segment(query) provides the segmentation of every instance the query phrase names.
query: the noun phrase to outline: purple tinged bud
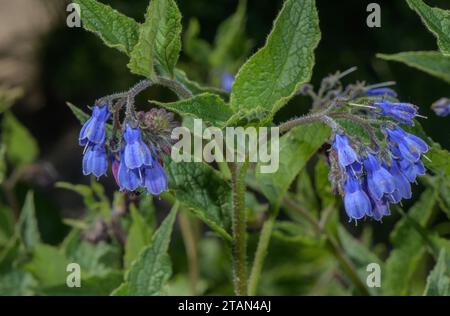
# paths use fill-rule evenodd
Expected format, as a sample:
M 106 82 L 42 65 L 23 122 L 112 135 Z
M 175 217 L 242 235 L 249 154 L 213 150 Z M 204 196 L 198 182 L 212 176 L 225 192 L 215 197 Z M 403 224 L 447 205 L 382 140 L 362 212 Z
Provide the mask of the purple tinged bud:
M 436 114 L 436 115 L 444 117 L 444 116 L 448 116 L 450 113 L 450 99 L 448 98 L 441 98 L 432 104 L 431 108 Z
M 393 89 L 384 87 L 385 88 L 378 88 L 370 89 L 365 92 L 365 95 L 371 97 L 377 97 L 375 96 L 382 97 L 386 97 L 397 98 L 397 94 Z

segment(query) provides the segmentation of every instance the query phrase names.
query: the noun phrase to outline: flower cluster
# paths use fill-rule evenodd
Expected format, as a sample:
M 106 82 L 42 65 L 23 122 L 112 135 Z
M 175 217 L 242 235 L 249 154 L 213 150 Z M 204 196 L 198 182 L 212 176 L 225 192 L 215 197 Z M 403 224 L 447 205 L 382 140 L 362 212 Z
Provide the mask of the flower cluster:
M 350 219 L 357 220 L 367 216 L 379 221 L 382 217 L 390 214 L 390 204 L 400 203 L 402 199 L 411 199 L 411 183 L 415 182 L 418 175 L 424 175 L 426 171 L 421 159 L 422 155 L 428 151 L 428 145 L 420 138 L 407 132 L 395 123 L 391 121 L 379 121 L 381 125 L 380 133 L 384 136 L 382 141 L 376 140 L 373 146 L 364 145 L 357 141 L 351 142 L 349 137 L 339 130 L 335 134 L 332 146 L 333 155 L 329 156 L 337 162 L 331 167 L 339 171 L 330 174 L 333 181 L 337 182 L 339 190 L 343 196 L 345 209 Z M 369 105 L 360 105 L 364 109 L 369 109 L 368 117 L 375 115 L 388 117 L 401 124 L 414 125 L 414 118 L 421 117 L 416 106 L 409 103 L 397 102 L 392 101 L 397 97 L 396 92 L 388 87 L 364 90 L 364 96 L 370 97 Z
M 124 124 L 122 136 L 118 149 L 107 148 L 106 139 L 107 141 L 106 124 L 110 114 L 108 105 L 95 105 L 92 112 L 92 116 L 87 120 L 80 131 L 79 144 L 85 147 L 82 167 L 84 175 L 94 174 L 97 178 L 107 174 L 108 164 L 108 155 L 112 162 L 111 167 L 114 177 L 121 190 L 134 191 L 139 188 L 145 188 L 147 192 L 153 195 L 158 195 L 162 192 L 168 190 L 168 183 L 167 176 L 158 155 L 159 149 L 164 146 L 169 146 L 165 151 L 170 151 L 170 142 L 166 142 L 162 145 L 158 142 L 153 143 L 148 136 L 147 143 L 143 139 L 143 130 L 156 139 L 166 139 L 162 137 L 155 137 L 159 131 L 169 129 L 173 126 L 173 114 L 165 112 L 165 110 L 153 110 L 141 114 L 142 118 L 137 120 L 134 125 L 128 122 Z M 140 123 L 146 123 L 142 129 Z
M 346 135 L 336 133 L 332 147 L 337 153 L 338 163 L 343 175 L 343 191 L 345 208 L 349 218 L 357 220 L 367 216 L 379 221 L 384 216 L 390 215 L 389 203 L 397 204 L 402 200 L 411 198 L 411 191 L 410 182 L 415 182 L 417 176 L 425 174 L 425 169 L 420 156 L 428 150 L 427 144 L 421 138 L 406 132 L 397 125 L 394 129 L 384 128 L 389 145 L 389 155 L 384 158 L 365 147 L 360 154 L 354 148 Z

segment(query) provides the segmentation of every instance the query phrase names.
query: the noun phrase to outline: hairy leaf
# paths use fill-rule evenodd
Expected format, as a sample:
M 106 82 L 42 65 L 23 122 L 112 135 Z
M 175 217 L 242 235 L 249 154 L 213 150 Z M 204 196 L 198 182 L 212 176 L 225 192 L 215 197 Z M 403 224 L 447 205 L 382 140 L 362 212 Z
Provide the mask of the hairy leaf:
M 230 187 L 221 176 L 220 174 L 207 164 L 199 162 L 176 162 L 170 161 L 165 166 L 169 180 L 169 187 L 181 204 L 189 209 L 199 218 L 225 239 L 230 240 L 230 236 L 228 232 L 231 225 L 231 191 Z
M 139 24 L 133 19 L 126 16 L 106 5 L 94 0 L 74 0 L 80 7 L 80 13 L 84 28 L 87 30 L 92 32 L 99 36 L 107 46 L 115 48 L 129 55 L 138 41 L 139 31 Z
M 146 248 L 132 266 L 127 276 L 128 290 L 128 295 L 159 295 L 163 287 L 170 277 L 172 271 L 170 259 L 168 253 L 168 249 L 174 223 L 178 209 L 178 204 L 175 204 L 171 211 L 155 233 L 151 245 Z
M 154 72 L 155 59 L 168 75 L 173 76 L 173 71 L 178 59 L 181 46 L 181 41 L 180 37 L 181 29 L 181 15 L 174 0 L 152 0 L 147 10 L 145 21 L 141 27 L 138 42 L 131 53 L 130 63 L 127 65 L 133 73 L 139 74 L 148 77 L 152 76 Z
M 424 23 L 427 27 L 436 37 L 438 41 L 438 46 L 442 53 L 446 55 L 450 55 L 450 11 L 428 6 L 428 5 L 421 0 L 406 0 L 411 9 L 415 10 L 419 15 Z
M 224 127 L 229 118 L 232 116 L 233 112 L 227 104 L 217 95 L 209 93 L 202 93 L 204 94 L 197 95 L 191 98 L 169 103 L 165 103 L 154 101 L 150 101 L 173 112 L 175 112 L 183 116 L 190 115 L 202 120 L 206 123 L 214 126 L 220 128 Z
M 217 88 L 213 87 L 208 87 L 202 86 L 196 82 L 189 79 L 184 71 L 180 69 L 175 69 L 175 76 L 176 80 L 182 84 L 195 95 L 195 94 L 199 94 L 208 92 L 214 94 L 216 94 L 223 98 L 226 102 L 229 98 L 229 94 L 227 92 Z
M 401 62 L 411 67 L 416 68 L 438 78 L 450 83 L 450 56 L 445 56 L 439 52 L 429 51 L 418 51 L 416 52 L 404 52 L 390 55 L 382 54 L 376 54 L 379 58 L 390 61 L 396 61 Z
M 314 61 L 314 50 L 320 39 L 320 33 L 317 13 L 314 0 L 287 0 L 284 5 L 275 22 L 274 27 L 264 47 L 251 57 L 241 68 L 233 85 L 231 96 L 231 107 L 235 110 L 249 110 L 256 109 L 267 110 L 273 113 L 282 107 L 297 91 L 302 84 L 310 80 Z

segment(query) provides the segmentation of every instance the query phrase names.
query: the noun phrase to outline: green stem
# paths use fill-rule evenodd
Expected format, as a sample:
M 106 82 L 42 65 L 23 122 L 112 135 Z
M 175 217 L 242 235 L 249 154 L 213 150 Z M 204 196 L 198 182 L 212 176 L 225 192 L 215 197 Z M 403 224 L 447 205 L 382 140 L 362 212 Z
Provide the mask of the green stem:
M 249 295 L 256 295 L 258 285 L 264 262 L 267 252 L 275 220 L 278 214 L 279 207 L 274 207 L 271 211 L 269 216 L 267 220 L 265 221 L 262 229 L 260 235 L 252 267 L 249 279 L 248 289 Z
M 186 253 L 188 258 L 188 267 L 191 291 L 191 295 L 195 296 L 199 294 L 197 293 L 198 271 L 198 261 L 197 240 L 192 221 L 189 218 L 184 212 L 179 212 L 179 223 L 183 241 L 185 246 Z
M 237 296 L 247 296 L 247 264 L 246 259 L 247 251 L 246 228 L 245 195 L 245 174 L 247 167 L 247 163 L 240 164 L 236 163 L 230 163 L 232 190 L 233 209 L 232 218 L 232 244 L 234 289 Z
M 284 205 L 292 209 L 296 210 L 307 220 L 311 223 L 318 234 L 325 236 L 326 240 L 326 244 L 340 264 L 345 273 L 346 273 L 361 294 L 364 295 L 369 296 L 370 294 L 367 288 L 364 283 L 359 276 L 353 264 L 344 252 L 339 244 L 331 233 L 327 231 L 319 221 L 307 213 L 300 207 L 296 204 L 294 200 L 287 198 L 283 200 Z
M 325 233 L 326 237 L 327 245 L 341 265 L 341 266 L 350 278 L 360 293 L 362 295 L 367 296 L 371 296 L 367 288 L 357 273 L 357 272 L 351 261 L 350 261 L 341 248 L 336 240 L 329 233 Z

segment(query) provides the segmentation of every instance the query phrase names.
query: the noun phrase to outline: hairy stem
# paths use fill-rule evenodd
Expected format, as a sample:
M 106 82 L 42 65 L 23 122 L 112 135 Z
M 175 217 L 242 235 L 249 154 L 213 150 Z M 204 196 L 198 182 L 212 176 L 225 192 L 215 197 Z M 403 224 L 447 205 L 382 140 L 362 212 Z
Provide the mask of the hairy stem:
M 247 264 L 246 260 L 247 254 L 246 226 L 245 199 L 245 174 L 247 167 L 247 163 L 240 164 L 236 163 L 230 163 L 232 191 L 232 204 L 233 208 L 232 215 L 232 244 L 234 289 L 237 296 L 247 296 Z

